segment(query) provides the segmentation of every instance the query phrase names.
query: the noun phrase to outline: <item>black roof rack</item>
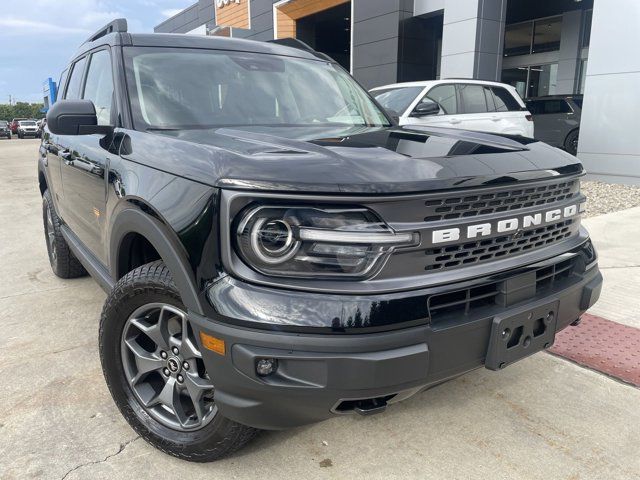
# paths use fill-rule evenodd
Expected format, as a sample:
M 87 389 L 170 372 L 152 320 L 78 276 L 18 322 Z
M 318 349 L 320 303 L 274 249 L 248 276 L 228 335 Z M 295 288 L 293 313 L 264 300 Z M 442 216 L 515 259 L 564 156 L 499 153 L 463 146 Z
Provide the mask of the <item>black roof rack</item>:
M 315 50 L 310 46 L 304 42 L 298 39 L 290 37 L 270 40 L 266 40 L 266 43 L 272 43 L 292 48 L 303 50 L 314 54 L 318 57 L 325 59 L 331 62 L 336 62 L 330 56 L 322 52 Z
M 100 29 L 87 39 L 84 43 L 89 43 L 94 41 L 98 39 L 111 33 L 126 33 L 128 28 L 126 19 L 122 18 L 119 18 L 112 21 Z

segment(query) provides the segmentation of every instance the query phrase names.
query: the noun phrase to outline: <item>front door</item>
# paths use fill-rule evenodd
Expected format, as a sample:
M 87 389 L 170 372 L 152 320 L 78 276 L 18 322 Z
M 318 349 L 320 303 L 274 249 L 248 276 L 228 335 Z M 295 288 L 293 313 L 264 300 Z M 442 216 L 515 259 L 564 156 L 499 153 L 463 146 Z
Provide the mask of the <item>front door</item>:
M 110 151 L 111 139 L 102 135 L 61 136 L 66 156 L 62 162 L 62 177 L 65 199 L 65 221 L 84 244 L 101 262 L 106 263 L 106 253 L 102 236 L 104 228 L 104 212 L 106 204 L 106 193 L 109 163 L 116 155 Z M 112 125 L 114 112 L 112 108 L 114 90 L 111 55 L 107 48 L 93 52 L 89 57 L 87 70 L 79 98 L 91 100 L 95 106 L 99 125 Z

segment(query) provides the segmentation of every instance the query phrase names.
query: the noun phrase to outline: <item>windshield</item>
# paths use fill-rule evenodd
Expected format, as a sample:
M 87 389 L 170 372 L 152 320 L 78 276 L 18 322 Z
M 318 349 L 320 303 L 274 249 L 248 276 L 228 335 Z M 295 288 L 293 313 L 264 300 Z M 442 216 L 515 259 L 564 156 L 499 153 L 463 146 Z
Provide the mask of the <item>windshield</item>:
M 374 97 L 385 109 L 390 110 L 400 115 L 402 115 L 425 87 L 413 87 L 400 87 L 376 90 L 371 92 Z
M 36 126 L 36 122 L 34 121 L 21 121 L 18 123 L 22 126 Z
M 388 120 L 366 93 L 347 73 L 329 62 L 254 53 L 210 50 L 143 48 L 125 48 L 127 76 L 136 129 L 178 129 L 260 125 L 267 126 L 333 125 L 344 126 L 388 126 Z

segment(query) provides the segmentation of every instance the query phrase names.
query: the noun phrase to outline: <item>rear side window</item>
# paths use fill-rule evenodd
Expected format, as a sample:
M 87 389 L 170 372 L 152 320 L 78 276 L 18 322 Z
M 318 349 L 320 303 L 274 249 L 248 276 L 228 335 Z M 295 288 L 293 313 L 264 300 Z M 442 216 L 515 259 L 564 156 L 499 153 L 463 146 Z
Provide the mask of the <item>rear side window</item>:
M 583 102 L 583 98 L 573 98 L 573 102 L 581 109 L 582 109 Z
M 86 57 L 81 59 L 74 64 L 65 95 L 64 99 L 79 99 L 81 96 L 81 86 L 85 63 L 86 63 Z
M 90 100 L 94 103 L 98 120 L 98 125 L 109 125 L 111 117 L 111 107 L 114 88 L 113 83 L 111 60 L 109 51 L 105 50 L 101 50 L 91 55 L 86 81 L 83 98 Z
M 439 104 L 445 115 L 446 114 L 457 114 L 459 110 L 457 103 L 456 90 L 454 84 L 442 84 L 444 85 L 439 85 L 433 88 L 427 93 L 426 98 Z
M 504 88 L 500 87 L 490 87 L 494 95 L 494 99 L 496 107 L 496 111 L 500 112 L 513 111 L 521 111 L 521 106 L 511 93 Z
M 461 84 L 459 87 L 461 94 L 461 98 L 463 103 L 464 113 L 468 114 L 479 113 L 485 113 L 488 111 L 484 88 L 483 86 L 479 85 Z
M 526 104 L 530 112 L 535 115 L 550 114 L 560 114 L 571 113 L 572 110 L 568 104 L 564 99 L 554 99 L 550 100 L 543 100 L 531 101 Z

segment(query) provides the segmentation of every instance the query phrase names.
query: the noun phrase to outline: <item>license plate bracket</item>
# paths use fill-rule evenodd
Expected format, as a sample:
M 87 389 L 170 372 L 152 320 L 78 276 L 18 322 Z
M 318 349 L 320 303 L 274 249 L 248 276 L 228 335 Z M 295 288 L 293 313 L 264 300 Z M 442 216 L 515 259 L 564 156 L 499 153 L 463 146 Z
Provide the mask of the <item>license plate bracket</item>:
M 554 342 L 557 323 L 558 300 L 536 306 L 508 316 L 499 316 L 494 317 L 485 363 L 485 367 L 491 370 L 499 370 L 519 360 L 539 351 L 550 347 Z

